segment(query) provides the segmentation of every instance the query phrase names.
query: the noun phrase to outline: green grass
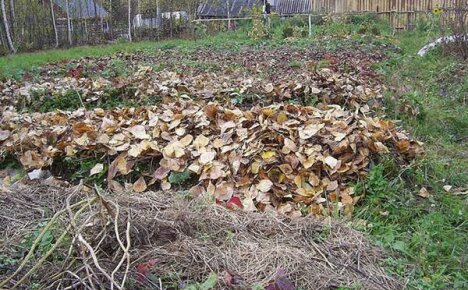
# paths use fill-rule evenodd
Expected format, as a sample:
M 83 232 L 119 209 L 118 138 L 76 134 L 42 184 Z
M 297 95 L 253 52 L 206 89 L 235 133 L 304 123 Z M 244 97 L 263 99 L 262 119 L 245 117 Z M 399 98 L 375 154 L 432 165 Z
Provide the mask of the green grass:
M 246 37 L 245 31 L 239 32 L 226 32 L 213 36 L 197 40 L 177 39 L 165 40 L 157 42 L 117 42 L 109 45 L 89 46 L 84 46 L 67 49 L 58 49 L 48 50 L 31 53 L 19 53 L 19 54 L 0 57 L 0 78 L 20 77 L 25 71 L 32 70 L 41 65 L 68 60 L 78 59 L 82 57 L 96 57 L 105 56 L 120 52 L 124 52 L 129 53 L 139 51 L 153 52 L 157 50 L 173 49 L 178 48 L 182 53 L 187 50 L 210 46 L 216 49 L 229 49 L 234 50 L 239 48 L 243 45 L 254 44 L 251 40 Z
M 408 287 L 412 289 L 468 289 L 468 280 L 466 242 L 468 237 L 467 210 L 468 201 L 465 195 L 456 196 L 443 190 L 443 185 L 451 185 L 455 188 L 465 188 L 468 184 L 468 148 L 467 144 L 468 114 L 466 103 L 468 89 L 467 65 L 458 59 L 444 55 L 439 51 L 435 51 L 423 58 L 416 56 L 417 50 L 434 37 L 418 33 L 403 33 L 397 37 L 403 52 L 391 56 L 389 60 L 379 65 L 379 70 L 385 77 L 387 83 L 394 87 L 395 91 L 387 92 L 384 112 L 392 119 L 401 120 L 401 124 L 418 139 L 425 142 L 426 155 L 403 169 L 397 166 L 390 158 L 381 161 L 379 165 L 373 168 L 365 184 L 359 185 L 360 191 L 365 191 L 367 196 L 364 202 L 359 208 L 355 218 L 366 220 L 369 224 L 366 230 L 377 242 L 396 254 L 396 258 L 387 261 L 390 271 L 409 278 Z M 424 186 L 433 194 L 427 198 L 418 197 L 417 192 Z M 414 114 L 401 109 L 410 105 Z

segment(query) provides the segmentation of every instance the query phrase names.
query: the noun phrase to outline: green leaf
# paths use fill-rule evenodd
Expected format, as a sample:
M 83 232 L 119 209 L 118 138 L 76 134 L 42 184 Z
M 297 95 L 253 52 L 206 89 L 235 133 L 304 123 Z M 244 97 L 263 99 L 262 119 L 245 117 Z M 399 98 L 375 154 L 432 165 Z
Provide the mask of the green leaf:
M 199 288 L 201 290 L 208 290 L 212 289 L 217 285 L 218 281 L 218 277 L 215 273 L 211 273 L 205 281 L 205 282 L 202 283 Z

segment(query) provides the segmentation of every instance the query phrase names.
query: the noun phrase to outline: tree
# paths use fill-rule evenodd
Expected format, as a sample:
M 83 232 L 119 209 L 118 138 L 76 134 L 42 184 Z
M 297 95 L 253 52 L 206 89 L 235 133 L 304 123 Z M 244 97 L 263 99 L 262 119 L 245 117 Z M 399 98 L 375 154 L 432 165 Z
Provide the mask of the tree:
M 67 31 L 68 35 L 69 45 L 72 46 L 72 37 L 71 26 L 71 22 L 69 8 L 69 0 L 66 0 L 66 7 L 67 25 Z
M 1 0 L 0 4 L 1 6 L 3 22 L 7 39 L 7 43 L 12 53 L 16 53 L 16 49 L 13 44 L 9 27 L 6 11 L 5 4 L 5 0 Z
M 54 8 L 54 4 L 52 0 L 50 1 L 50 5 L 51 13 L 53 28 L 55 36 L 55 47 L 58 47 L 59 45 L 59 41 L 57 28 L 56 24 Z
M 132 42 L 132 27 L 131 10 L 131 0 L 128 0 L 128 37 L 130 42 Z

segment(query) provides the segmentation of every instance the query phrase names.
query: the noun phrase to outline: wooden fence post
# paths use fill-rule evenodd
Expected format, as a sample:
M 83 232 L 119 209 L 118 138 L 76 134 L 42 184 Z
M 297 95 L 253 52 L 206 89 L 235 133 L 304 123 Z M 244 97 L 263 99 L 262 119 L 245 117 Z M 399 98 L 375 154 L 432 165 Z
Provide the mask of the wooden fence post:
M 312 25 L 311 14 L 309 14 L 308 17 L 308 23 L 309 33 L 309 37 L 313 36 L 312 35 Z

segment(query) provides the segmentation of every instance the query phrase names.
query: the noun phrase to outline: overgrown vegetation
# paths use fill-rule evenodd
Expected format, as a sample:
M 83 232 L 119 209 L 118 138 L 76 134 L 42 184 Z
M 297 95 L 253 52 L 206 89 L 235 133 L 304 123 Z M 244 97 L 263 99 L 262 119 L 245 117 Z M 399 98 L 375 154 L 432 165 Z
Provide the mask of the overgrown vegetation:
M 425 44 L 438 37 L 438 29 L 427 32 L 404 32 L 396 37 L 402 53 L 391 54 L 387 61 L 382 62 L 378 68 L 392 89 L 387 92 L 384 112 L 393 119 L 401 120 L 405 128 L 425 143 L 426 154 L 423 158 L 404 168 L 399 168 L 391 158 L 383 159 L 371 171 L 366 182 L 361 185 L 360 190 L 365 191 L 368 197 L 362 206 L 360 212 L 355 218 L 368 221 L 366 230 L 381 244 L 399 254 L 400 258 L 387 261 L 393 271 L 398 274 L 409 278 L 409 287 L 419 289 L 463 289 L 467 287 L 468 272 L 466 267 L 467 211 L 467 200 L 466 195 L 468 180 L 467 144 L 468 113 L 466 100 L 468 88 L 467 64 L 459 62 L 455 54 L 445 54 L 439 48 L 423 58 L 416 56 L 417 51 Z M 425 198 L 417 195 L 423 187 L 431 193 Z M 415 262 L 415 269 L 411 268 L 408 262 Z M 424 26 L 434 26 L 429 23 L 419 23 Z

